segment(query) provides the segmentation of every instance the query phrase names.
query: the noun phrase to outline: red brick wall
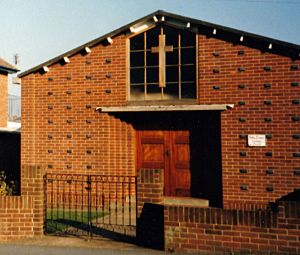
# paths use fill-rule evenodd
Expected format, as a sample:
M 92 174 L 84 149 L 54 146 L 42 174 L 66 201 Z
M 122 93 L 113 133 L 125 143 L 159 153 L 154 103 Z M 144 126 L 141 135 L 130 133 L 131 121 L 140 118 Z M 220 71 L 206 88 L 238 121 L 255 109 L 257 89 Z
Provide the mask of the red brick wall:
M 173 203 L 163 205 L 163 171 L 158 169 L 138 169 L 137 188 L 138 213 L 137 222 L 137 239 L 142 244 L 147 246 L 160 248 L 170 252 L 197 253 L 201 252 L 220 253 L 231 253 L 254 254 L 260 253 L 263 254 L 271 252 L 273 254 L 300 254 L 300 203 L 283 201 L 279 202 L 271 208 L 264 210 L 245 210 L 212 208 L 208 207 L 183 206 Z M 163 223 L 160 222 L 160 207 L 164 207 L 164 215 Z M 299 192 L 294 192 L 295 199 Z M 164 233 L 160 234 L 163 229 Z
M 7 73 L 4 73 L 0 71 L 0 127 L 7 127 L 8 105 L 8 77 Z
M 300 233 L 299 229 L 300 225 L 300 202 L 281 202 L 278 213 L 270 211 L 252 211 L 234 210 L 211 208 L 197 208 L 177 206 L 165 206 L 165 251 L 171 251 L 191 253 L 201 252 L 225 253 L 260 254 L 272 253 L 273 254 L 300 254 Z
M 85 55 L 77 54 L 69 58 L 71 63 L 64 65 L 58 63 L 49 67 L 50 71 L 45 74 L 35 73 L 23 78 L 22 103 L 22 131 L 25 135 L 22 139 L 22 164 L 39 164 L 44 165 L 48 168 L 47 172 L 72 173 L 122 174 L 135 175 L 135 162 L 134 155 L 135 137 L 132 126 L 113 116 L 95 111 L 96 106 L 121 105 L 126 105 L 127 88 L 126 83 L 126 45 L 124 35 L 114 39 L 114 44 L 107 46 L 99 45 L 92 48 L 92 53 Z
M 21 171 L 21 190 L 22 196 L 0 196 L 0 240 L 7 240 L 32 237 L 44 234 L 43 233 L 43 212 L 43 175 L 44 171 L 41 167 L 30 166 L 26 167 L 23 167 Z
M 164 185 L 164 179 L 163 170 L 159 169 L 138 169 L 137 172 L 137 217 L 139 217 L 143 208 L 144 204 L 144 203 L 161 204 L 163 203 Z
M 291 66 L 295 64 L 299 66 L 300 62 L 294 62 L 289 58 L 262 52 L 258 50 L 203 36 L 199 36 L 199 104 L 235 104 L 234 109 L 223 112 L 221 118 L 223 193 L 224 206 L 228 208 L 241 208 L 245 206 L 254 208 L 263 207 L 268 201 L 272 201 L 290 192 L 295 188 L 300 186 L 300 176 L 293 173 L 299 168 L 300 158 L 292 154 L 300 152 L 300 139 L 296 139 L 292 136 L 300 133 L 299 121 L 293 121 L 292 116 L 299 116 L 300 104 L 295 101 L 300 99 L 300 86 L 292 86 L 292 82 L 300 83 L 300 70 L 293 70 Z M 268 134 L 272 136 L 267 140 L 267 147 L 253 148 L 247 147 L 247 134 Z M 270 71 L 264 70 L 268 67 L 272 68 Z M 273 174 L 266 173 L 270 169 Z M 272 152 L 270 156 L 266 154 Z

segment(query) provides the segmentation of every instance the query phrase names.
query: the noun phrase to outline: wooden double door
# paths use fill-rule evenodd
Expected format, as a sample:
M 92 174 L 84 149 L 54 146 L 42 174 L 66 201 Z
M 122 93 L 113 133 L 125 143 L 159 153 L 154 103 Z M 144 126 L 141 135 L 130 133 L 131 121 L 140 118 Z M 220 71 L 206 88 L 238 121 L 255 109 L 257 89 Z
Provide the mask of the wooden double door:
M 137 166 L 138 168 L 164 169 L 164 192 L 166 196 L 190 196 L 191 177 L 190 170 L 190 130 L 137 130 Z

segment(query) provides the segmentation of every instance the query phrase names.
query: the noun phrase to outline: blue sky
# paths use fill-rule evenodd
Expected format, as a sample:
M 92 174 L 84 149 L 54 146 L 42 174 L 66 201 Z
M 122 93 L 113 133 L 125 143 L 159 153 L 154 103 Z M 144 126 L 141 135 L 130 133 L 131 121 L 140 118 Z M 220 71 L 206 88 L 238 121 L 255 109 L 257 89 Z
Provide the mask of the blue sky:
M 194 18 L 254 33 L 297 44 L 300 45 L 300 0 L 154 0 L 148 1 L 138 0 L 21 0 L 0 0 L 0 15 L 1 27 L 0 56 L 8 61 L 13 63 L 13 55 L 17 52 L 20 58 L 19 68 L 24 71 L 62 53 L 100 36 L 159 9 Z M 19 87 L 14 85 L 9 87 L 10 93 L 19 94 Z

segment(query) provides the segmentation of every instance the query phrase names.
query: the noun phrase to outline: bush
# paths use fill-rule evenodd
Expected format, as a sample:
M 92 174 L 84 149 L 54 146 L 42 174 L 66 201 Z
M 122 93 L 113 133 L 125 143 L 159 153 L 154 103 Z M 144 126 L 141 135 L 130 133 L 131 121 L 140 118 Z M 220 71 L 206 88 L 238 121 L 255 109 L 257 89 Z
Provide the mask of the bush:
M 7 195 L 13 195 L 15 190 L 16 190 L 16 185 L 15 185 L 14 181 L 7 181 L 6 179 L 6 175 L 4 171 L 0 171 L 0 195 L 4 196 Z

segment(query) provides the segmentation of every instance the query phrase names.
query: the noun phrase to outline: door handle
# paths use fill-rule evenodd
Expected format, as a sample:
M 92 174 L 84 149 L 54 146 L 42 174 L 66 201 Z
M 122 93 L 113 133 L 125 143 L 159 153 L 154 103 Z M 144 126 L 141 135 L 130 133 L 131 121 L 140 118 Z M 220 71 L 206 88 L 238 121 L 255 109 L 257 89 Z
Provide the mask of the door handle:
M 169 157 L 169 150 L 167 148 L 166 152 L 166 156 Z

